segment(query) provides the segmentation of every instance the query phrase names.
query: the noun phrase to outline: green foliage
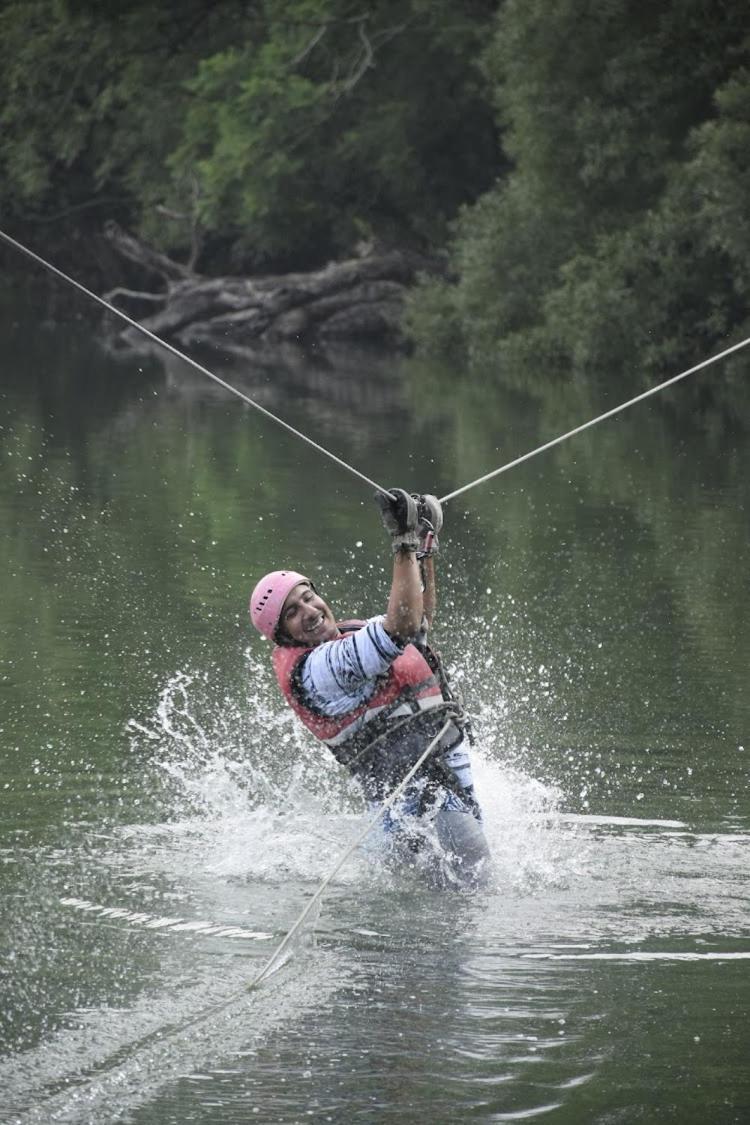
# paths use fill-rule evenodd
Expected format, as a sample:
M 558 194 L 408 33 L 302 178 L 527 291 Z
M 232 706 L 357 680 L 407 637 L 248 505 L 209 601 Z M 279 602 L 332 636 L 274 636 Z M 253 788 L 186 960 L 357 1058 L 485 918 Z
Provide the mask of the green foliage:
M 750 290 L 750 55 L 745 0 L 670 0 L 658 5 L 642 0 L 473 0 L 459 8 L 449 0 L 385 0 L 371 11 L 346 0 L 180 0 L 120 5 L 84 0 L 8 0 L 0 8 L 0 201 L 5 224 L 43 223 L 49 241 L 67 220 L 80 233 L 113 216 L 172 253 L 190 256 L 206 269 L 300 268 L 351 252 L 358 242 L 394 242 L 432 249 L 449 241 L 454 284 L 426 281 L 408 307 L 408 328 L 425 351 L 467 353 L 476 368 L 517 387 L 557 372 L 640 372 L 643 380 L 712 349 L 744 323 Z
M 209 6 L 196 0 L 162 3 L 157 12 L 143 4 L 128 5 L 126 9 L 60 0 L 11 0 L 0 12 L 0 164 L 3 169 L 0 203 L 4 214 L 18 222 L 45 223 L 52 234 L 57 222 L 70 216 L 91 217 L 98 223 L 113 215 L 139 227 L 158 203 L 173 202 L 175 190 L 165 191 L 164 157 L 179 139 L 179 122 L 186 101 L 184 83 L 193 71 L 208 39 L 225 45 L 236 32 L 242 8 L 232 2 Z M 187 241 L 182 223 L 181 240 Z M 163 227 L 163 215 L 156 220 Z
M 465 349 L 465 342 L 461 335 L 460 326 L 453 314 L 453 288 L 447 281 L 423 278 L 421 288 L 417 291 L 416 298 L 408 299 L 405 312 L 405 329 L 414 338 L 418 339 L 424 343 L 423 351 L 442 358 L 459 358 Z
M 750 137 L 750 65 L 739 68 L 716 93 L 717 115 L 698 129 L 692 138 L 694 155 L 687 169 L 689 183 L 697 201 L 698 218 L 709 245 L 731 262 L 735 287 L 738 294 L 745 297 L 750 289 Z M 750 40 L 746 40 L 745 55 L 750 54 Z
M 189 87 L 192 99 L 185 118 L 184 139 L 169 161 L 175 171 L 196 173 L 202 187 L 201 216 L 208 229 L 231 231 L 241 249 L 256 262 L 273 256 L 293 261 L 332 252 L 347 252 L 359 237 L 404 239 L 425 245 L 445 235 L 445 224 L 463 200 L 474 196 L 489 184 L 495 153 L 494 129 L 472 56 L 489 13 L 477 9 L 457 17 L 447 0 L 429 6 L 419 1 L 380 4 L 372 16 L 341 0 L 317 3 L 301 0 L 278 9 L 267 4 L 267 26 L 262 42 L 250 42 L 203 60 Z M 453 24 L 456 34 L 446 35 L 446 26 Z
M 511 174 L 463 212 L 454 230 L 452 257 L 459 280 L 452 293 L 442 294 L 477 366 L 514 386 L 558 370 L 585 374 L 622 371 L 652 382 L 652 368 L 670 367 L 720 344 L 747 317 L 750 137 L 745 4 L 724 0 L 720 17 L 698 0 L 657 5 L 617 0 L 602 5 L 578 0 L 508 0 L 499 13 L 496 33 L 483 59 L 508 151 L 516 163 Z M 429 282 L 414 308 L 435 301 Z
M 448 0 L 383 3 L 372 13 L 344 0 L 259 0 L 255 3 L 160 0 L 155 9 L 140 2 L 123 8 L 80 0 L 13 0 L 0 9 L 0 203 L 4 214 L 23 222 L 94 211 L 103 218 L 114 215 L 171 251 L 187 251 L 200 243 L 227 269 L 229 250 L 236 265 L 269 261 L 293 266 L 349 249 L 361 237 L 429 243 L 445 236 L 445 225 L 460 205 L 489 187 L 496 159 L 495 129 L 475 59 L 496 3 L 476 0 L 458 14 Z

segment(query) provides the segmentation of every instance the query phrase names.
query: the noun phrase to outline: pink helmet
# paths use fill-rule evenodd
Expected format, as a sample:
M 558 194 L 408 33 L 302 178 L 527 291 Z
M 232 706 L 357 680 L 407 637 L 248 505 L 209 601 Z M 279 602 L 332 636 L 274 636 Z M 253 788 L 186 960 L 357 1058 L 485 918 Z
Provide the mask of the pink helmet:
M 294 587 L 302 582 L 312 585 L 306 576 L 291 570 L 273 571 L 264 576 L 257 584 L 252 593 L 249 604 L 249 611 L 252 623 L 256 629 L 270 640 L 274 640 L 285 600 Z

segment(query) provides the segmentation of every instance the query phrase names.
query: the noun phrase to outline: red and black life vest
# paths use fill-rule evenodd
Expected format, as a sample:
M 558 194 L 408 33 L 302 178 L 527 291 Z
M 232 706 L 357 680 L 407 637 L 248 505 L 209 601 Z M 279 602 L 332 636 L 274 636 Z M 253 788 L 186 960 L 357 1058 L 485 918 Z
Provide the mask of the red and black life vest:
M 307 728 L 331 749 L 338 761 L 360 780 L 369 796 L 381 798 L 406 771 L 440 729 L 449 713 L 460 721 L 457 705 L 444 694 L 437 671 L 415 645 L 409 644 L 394 660 L 368 700 L 341 716 L 331 717 L 317 711 L 303 700 L 299 684 L 299 676 L 303 659 L 312 649 L 311 645 L 275 646 L 272 657 L 277 680 L 288 703 Z M 454 787 L 455 777 L 442 763 L 438 753 L 425 765 L 425 775 L 444 786 Z M 453 735 L 449 732 L 438 751 L 446 751 L 459 742 L 462 736 L 457 723 Z M 337 624 L 342 635 L 364 627 L 366 621 L 349 621 Z

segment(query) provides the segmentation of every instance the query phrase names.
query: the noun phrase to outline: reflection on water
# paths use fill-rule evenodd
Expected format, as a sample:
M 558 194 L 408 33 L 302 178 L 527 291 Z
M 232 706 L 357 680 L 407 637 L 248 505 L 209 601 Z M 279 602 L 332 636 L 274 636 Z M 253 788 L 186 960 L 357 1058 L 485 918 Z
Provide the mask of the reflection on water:
M 494 884 L 479 895 L 437 894 L 355 857 L 339 875 L 292 962 L 252 995 L 244 988 L 363 824 L 360 797 L 334 763 L 303 736 L 279 703 L 264 645 L 245 625 L 245 594 L 262 568 L 290 562 L 309 572 L 341 614 L 376 611 L 387 591 L 387 555 L 368 490 L 172 361 L 105 357 L 83 323 L 30 332 L 23 308 L 6 328 L 0 426 L 0 547 L 5 578 L 0 659 L 3 796 L 2 1113 L 9 1121 L 155 1122 L 547 1120 L 565 1125 L 655 1120 L 720 1125 L 747 1120 L 748 985 L 747 608 L 747 406 L 724 395 L 720 408 L 655 403 L 599 428 L 448 506 L 441 569 L 440 646 L 477 720 L 476 776 L 494 857 Z M 230 361 L 220 373 L 373 477 L 444 493 L 603 409 L 594 391 L 557 384 L 523 396 L 352 353 L 341 356 Z

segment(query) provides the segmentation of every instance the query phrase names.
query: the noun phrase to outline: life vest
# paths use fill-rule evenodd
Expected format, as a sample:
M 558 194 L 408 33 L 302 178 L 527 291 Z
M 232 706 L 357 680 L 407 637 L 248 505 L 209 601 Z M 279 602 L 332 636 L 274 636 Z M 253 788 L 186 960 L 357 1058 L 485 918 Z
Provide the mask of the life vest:
M 455 790 L 456 778 L 442 763 L 439 756 L 462 740 L 457 704 L 444 695 L 438 675 L 421 651 L 414 644 L 408 644 L 400 655 L 395 658 L 386 674 L 379 678 L 373 694 L 366 702 L 339 716 L 327 716 L 303 702 L 298 679 L 304 657 L 312 650 L 312 646 L 275 646 L 271 657 L 279 685 L 289 705 L 307 728 L 333 752 L 338 761 L 360 780 L 368 796 L 379 799 L 400 779 L 438 732 L 449 714 L 458 720 L 420 772 L 435 784 Z M 365 621 L 348 621 L 337 624 L 342 636 L 365 626 Z

